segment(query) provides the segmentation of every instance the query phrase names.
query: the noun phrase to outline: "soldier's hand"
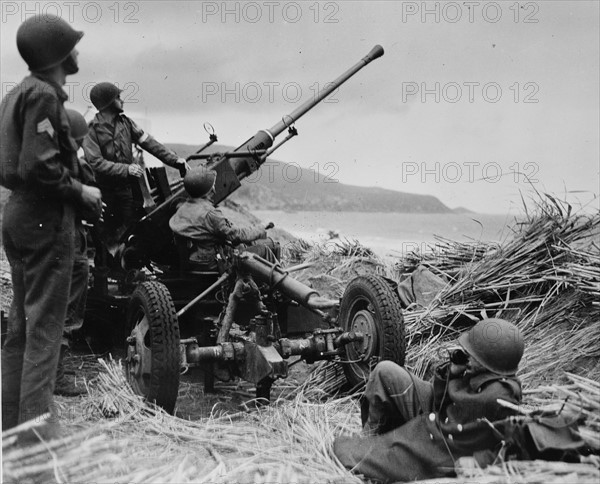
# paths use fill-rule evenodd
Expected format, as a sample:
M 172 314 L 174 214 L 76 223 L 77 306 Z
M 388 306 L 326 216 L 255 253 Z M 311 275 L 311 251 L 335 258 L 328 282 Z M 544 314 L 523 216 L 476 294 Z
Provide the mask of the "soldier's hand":
M 143 174 L 143 170 L 139 165 L 135 164 L 130 164 L 128 167 L 128 174 L 137 178 L 140 178 Z
M 179 170 L 181 178 L 182 177 L 183 178 L 187 172 L 187 171 L 191 169 L 188 163 L 185 158 L 179 158 L 176 163 L 175 167 Z
M 98 220 L 101 217 L 103 204 L 101 197 L 101 191 L 96 187 L 91 186 L 87 185 L 82 185 L 82 199 L 84 210 L 88 216 L 86 217 L 92 221 Z
M 467 366 L 465 365 L 458 365 L 454 363 L 451 363 L 449 369 L 449 376 L 451 377 L 460 376 L 465 373 L 466 369 L 467 371 Z

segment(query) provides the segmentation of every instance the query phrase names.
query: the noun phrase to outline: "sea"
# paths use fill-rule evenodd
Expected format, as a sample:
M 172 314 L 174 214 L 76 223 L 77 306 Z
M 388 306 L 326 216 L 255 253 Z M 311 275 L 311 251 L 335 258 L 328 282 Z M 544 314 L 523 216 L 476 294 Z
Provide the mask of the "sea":
M 344 240 L 357 241 L 362 245 L 371 249 L 380 257 L 400 257 L 414 250 L 427 251 L 437 244 L 441 238 L 459 242 L 473 243 L 486 242 L 500 243 L 509 237 L 516 220 L 513 215 L 482 214 L 469 213 L 457 214 L 380 213 L 358 212 L 300 211 L 296 212 L 276 211 L 252 211 L 255 215 L 265 222 L 270 222 L 300 238 L 313 242 L 326 242 L 334 237 Z

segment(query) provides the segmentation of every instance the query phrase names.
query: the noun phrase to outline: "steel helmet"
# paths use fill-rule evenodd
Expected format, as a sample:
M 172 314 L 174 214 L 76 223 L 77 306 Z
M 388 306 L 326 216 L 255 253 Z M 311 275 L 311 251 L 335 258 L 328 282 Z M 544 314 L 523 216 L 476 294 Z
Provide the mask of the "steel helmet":
M 196 198 L 202 197 L 209 193 L 216 181 L 216 172 L 201 166 L 192 169 L 187 172 L 184 178 L 183 183 L 185 189 L 191 197 Z
M 85 137 L 89 130 L 88 124 L 82 114 L 75 110 L 71 109 L 65 109 L 69 120 L 71 131 L 70 133 L 72 138 L 78 141 Z
M 109 82 L 102 82 L 93 86 L 90 92 L 90 100 L 99 112 L 109 106 L 119 95 L 123 91 L 115 85 Z
M 67 58 L 84 34 L 83 32 L 74 30 L 66 21 L 56 15 L 45 14 L 34 16 L 24 21 L 20 26 L 17 32 L 17 46 L 19 52 L 31 71 L 38 71 L 47 69 L 60 64 Z
M 506 376 L 515 374 L 524 351 L 524 342 L 522 334 L 517 326 L 505 320 L 496 318 L 483 319 L 468 331 L 460 335 L 458 342 L 463 348 L 488 370 Z

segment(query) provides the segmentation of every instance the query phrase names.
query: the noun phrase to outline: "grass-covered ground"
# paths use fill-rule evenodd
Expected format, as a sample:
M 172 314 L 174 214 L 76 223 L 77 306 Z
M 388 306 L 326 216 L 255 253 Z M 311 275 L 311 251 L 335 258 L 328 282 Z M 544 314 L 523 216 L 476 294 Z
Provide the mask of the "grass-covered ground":
M 97 363 L 92 356 L 72 355 L 69 364 L 86 371 L 87 396 L 58 399 L 68 434 L 65 439 L 24 449 L 15 446 L 12 434 L 3 434 L 5 482 L 245 482 L 260 483 L 325 482 L 361 482 L 361 478 L 342 468 L 330 451 L 334 435 L 361 431 L 356 395 L 343 395 L 343 375 L 336 364 L 321 365 L 311 374 L 300 364 L 290 380 L 278 382 L 275 393 L 278 398 L 271 406 L 255 409 L 250 400 L 252 388 L 244 384 L 221 385 L 216 395 L 205 396 L 201 384 L 186 380 L 180 387 L 179 410 L 175 417 L 147 406 L 130 391 L 118 363 Z M 340 297 L 347 282 L 357 275 L 375 273 L 400 280 L 422 266 L 446 280 L 447 284 L 427 306 L 412 305 L 403 311 L 407 337 L 407 367 L 425 376 L 443 347 L 481 318 L 496 316 L 515 321 L 526 335 L 526 354 L 519 374 L 525 388 L 525 408 L 557 407 L 580 420 L 580 432 L 597 455 L 600 446 L 600 251 L 598 236 L 600 214 L 575 214 L 569 206 L 549 198 L 530 209 L 525 218 L 513 227 L 514 234 L 501 245 L 442 240 L 433 253 L 416 253 L 397 261 L 382 261 L 358 243 L 341 240 L 337 251 L 292 240 L 286 247 L 288 262 L 309 261 L 315 265 L 297 275 L 304 281 L 330 297 Z M 436 482 L 599 482 L 598 458 L 593 455 L 583 463 L 545 462 L 505 462 L 486 469 L 457 467 L 460 477 Z

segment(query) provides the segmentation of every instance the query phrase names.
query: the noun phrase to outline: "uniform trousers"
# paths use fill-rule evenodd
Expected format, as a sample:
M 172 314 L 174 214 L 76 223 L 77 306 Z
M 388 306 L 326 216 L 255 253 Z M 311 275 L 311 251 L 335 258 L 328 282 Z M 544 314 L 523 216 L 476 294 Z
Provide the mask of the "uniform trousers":
M 89 263 L 87 253 L 87 236 L 86 229 L 78 221 L 74 234 L 75 238 L 74 243 L 74 257 L 72 277 L 66 319 L 63 332 L 62 346 L 71 346 L 75 332 L 82 328 L 84 320 L 88 286 L 89 274 Z
M 11 195 L 4 209 L 2 231 L 4 248 L 10 264 L 13 288 L 13 299 L 8 318 L 8 331 L 1 355 L 2 371 L 2 427 L 6 429 L 49 412 L 56 417 L 53 399 L 56 372 L 70 291 L 74 257 L 75 212 L 72 206 L 59 200 L 44 197 L 34 192 L 16 190 Z
M 433 385 L 429 382 L 423 380 L 412 374 L 404 368 L 390 361 L 381 361 L 373 370 L 365 389 L 361 402 L 361 417 L 364 430 L 371 433 L 384 433 L 402 425 L 421 414 L 431 412 L 433 408 Z

